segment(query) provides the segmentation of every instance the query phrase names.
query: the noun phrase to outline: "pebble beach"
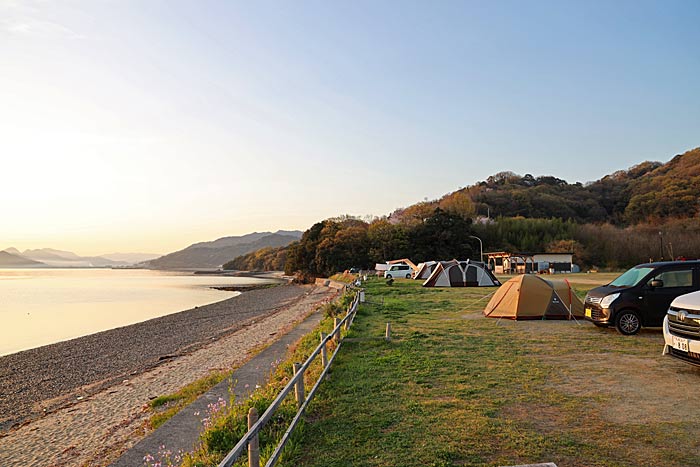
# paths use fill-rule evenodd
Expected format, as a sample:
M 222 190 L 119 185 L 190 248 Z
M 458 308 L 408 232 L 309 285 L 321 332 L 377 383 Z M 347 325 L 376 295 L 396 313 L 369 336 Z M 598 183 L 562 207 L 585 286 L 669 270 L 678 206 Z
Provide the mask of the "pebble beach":
M 286 285 L 250 291 L 224 301 L 161 317 L 140 323 L 34 349 L 0 357 L 0 462 L 4 465 L 108 465 L 100 460 L 104 458 L 107 446 L 111 456 L 137 441 L 139 430 L 147 416 L 143 406 L 154 397 L 174 391 L 214 370 L 231 368 L 245 361 L 253 350 L 274 340 L 276 335 L 284 332 L 334 295 L 335 291 L 320 287 Z

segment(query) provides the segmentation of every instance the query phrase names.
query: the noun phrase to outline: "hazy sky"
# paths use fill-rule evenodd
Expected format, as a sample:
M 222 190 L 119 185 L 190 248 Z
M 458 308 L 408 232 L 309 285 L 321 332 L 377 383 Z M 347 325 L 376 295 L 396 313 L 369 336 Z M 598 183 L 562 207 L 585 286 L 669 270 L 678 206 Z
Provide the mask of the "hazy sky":
M 300 1 L 0 0 L 0 248 L 55 247 L 86 254 L 126 251 L 168 252 L 198 241 L 262 230 L 305 229 L 318 220 L 341 214 L 383 214 L 426 198 L 431 199 L 505 170 L 586 182 L 645 160 L 663 160 L 700 145 L 700 1 L 505 2 Z

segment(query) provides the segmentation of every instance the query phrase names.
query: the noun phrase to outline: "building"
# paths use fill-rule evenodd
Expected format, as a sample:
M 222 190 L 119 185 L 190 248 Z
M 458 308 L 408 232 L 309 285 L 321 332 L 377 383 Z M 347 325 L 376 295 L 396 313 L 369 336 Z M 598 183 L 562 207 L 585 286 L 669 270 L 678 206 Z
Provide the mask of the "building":
M 573 253 L 514 253 L 503 251 L 497 252 L 483 253 L 487 260 L 487 264 L 490 270 L 497 274 L 514 274 L 537 273 L 543 272 L 554 273 L 574 272 L 578 269 L 573 263 Z

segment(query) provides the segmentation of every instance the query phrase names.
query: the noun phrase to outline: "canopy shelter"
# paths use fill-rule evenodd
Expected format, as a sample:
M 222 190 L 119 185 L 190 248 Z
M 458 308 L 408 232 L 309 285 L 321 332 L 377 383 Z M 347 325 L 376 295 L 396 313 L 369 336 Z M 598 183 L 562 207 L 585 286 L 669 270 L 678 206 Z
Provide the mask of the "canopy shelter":
M 423 263 L 419 263 L 417 266 L 417 270 L 415 274 L 414 279 L 419 280 L 424 280 L 428 279 L 439 263 L 436 261 L 428 261 Z
M 383 263 L 375 263 L 375 270 L 379 276 L 383 275 L 385 271 L 389 270 L 392 265 L 397 264 L 404 264 L 408 265 L 411 269 L 412 273 L 416 271 L 418 268 L 411 260 L 407 258 L 392 260 Z
M 401 264 L 401 263 L 409 265 L 413 271 L 416 271 L 418 268 L 410 259 L 406 258 L 401 258 L 403 259 L 399 259 L 387 261 L 387 264 L 391 265 L 394 264 Z
M 423 283 L 423 287 L 467 287 L 496 286 L 500 285 L 500 281 L 480 262 L 474 262 L 469 260 L 463 261 L 451 260 L 453 261 L 439 262 L 427 280 Z
M 576 295 L 567 281 L 549 281 L 535 275 L 521 275 L 513 278 L 504 283 L 496 292 L 487 305 L 483 312 L 486 317 L 517 319 L 566 319 L 572 317 L 580 318 L 584 316 L 584 305 Z

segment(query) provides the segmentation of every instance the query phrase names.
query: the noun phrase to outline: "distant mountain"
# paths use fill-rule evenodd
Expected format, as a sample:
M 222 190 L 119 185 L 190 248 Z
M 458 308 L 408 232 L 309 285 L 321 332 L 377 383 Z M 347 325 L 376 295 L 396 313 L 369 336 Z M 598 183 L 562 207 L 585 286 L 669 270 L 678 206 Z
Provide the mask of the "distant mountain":
M 52 267 L 72 267 L 81 268 L 98 267 L 121 266 L 126 266 L 137 262 L 122 261 L 115 259 L 98 256 L 92 257 L 86 257 L 80 256 L 72 252 L 47 248 L 41 249 L 28 249 L 21 253 L 22 257 L 41 262 L 44 265 Z
M 0 251 L 0 267 L 9 267 L 13 268 L 18 267 L 37 267 L 46 266 L 43 263 L 29 259 L 23 257 L 9 252 L 6 250 L 4 251 Z M 8 250 L 17 251 L 17 250 L 12 248 Z
M 83 258 L 72 252 L 52 249 L 50 248 L 44 248 L 42 249 L 28 249 L 23 252 L 22 256 L 39 261 L 47 260 L 50 261 L 55 261 L 59 260 L 64 261 L 66 260 L 71 261 L 78 261 Z
M 265 232 L 257 232 L 241 236 L 224 237 L 213 241 L 196 243 L 184 249 L 161 257 L 157 259 L 141 263 L 147 267 L 158 269 L 196 268 L 219 268 L 225 263 L 237 257 L 262 248 L 284 246 L 301 238 L 302 231 L 279 231 L 275 233 Z
M 256 232 L 240 236 L 235 236 L 223 237 L 213 241 L 195 243 L 187 248 L 222 248 L 255 242 L 266 236 L 271 235 L 271 232 Z
M 112 253 L 108 254 L 100 255 L 100 257 L 110 261 L 125 262 L 130 264 L 134 264 L 155 259 L 163 255 L 158 254 L 147 253 Z

